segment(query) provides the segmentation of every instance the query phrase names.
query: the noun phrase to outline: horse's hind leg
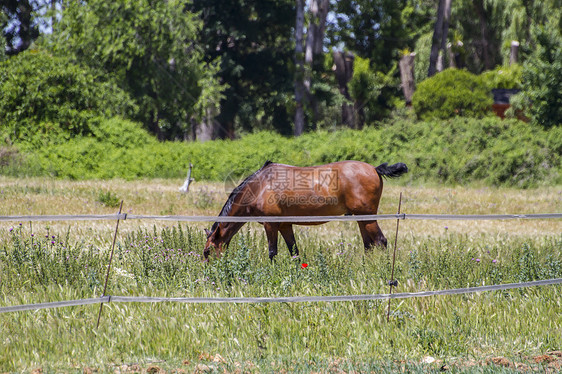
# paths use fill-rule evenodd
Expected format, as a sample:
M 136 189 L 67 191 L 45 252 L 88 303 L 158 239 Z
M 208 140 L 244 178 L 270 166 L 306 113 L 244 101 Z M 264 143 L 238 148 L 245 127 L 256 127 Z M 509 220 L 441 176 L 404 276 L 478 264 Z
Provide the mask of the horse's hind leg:
M 358 222 L 358 224 L 363 242 L 364 244 L 365 251 L 370 250 L 370 249 L 374 243 L 370 236 L 365 227 L 365 223 L 363 222 Z
M 370 250 L 373 245 L 377 245 L 386 248 L 387 246 L 387 240 L 378 225 L 377 221 L 359 221 L 358 223 L 364 244 L 365 250 Z
M 298 256 L 299 252 L 296 243 L 292 226 L 292 224 L 284 223 L 282 223 L 279 228 L 279 230 L 281 234 L 284 239 L 289 250 L 291 256 Z
M 264 225 L 268 242 L 270 261 L 276 256 L 278 251 L 277 248 L 277 244 L 279 227 L 279 223 L 265 222 Z

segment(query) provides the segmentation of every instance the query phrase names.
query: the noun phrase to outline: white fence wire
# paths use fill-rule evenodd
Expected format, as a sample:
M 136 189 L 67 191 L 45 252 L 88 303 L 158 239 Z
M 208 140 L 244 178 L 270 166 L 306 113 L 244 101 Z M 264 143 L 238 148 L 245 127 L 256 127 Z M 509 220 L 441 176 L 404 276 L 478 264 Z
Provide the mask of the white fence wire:
M 297 222 L 318 222 L 351 221 L 394 220 L 398 219 L 407 220 L 499 220 L 522 219 L 562 219 L 562 213 L 518 214 L 461 215 L 441 214 L 390 214 L 368 215 L 324 216 L 254 216 L 250 217 L 238 216 L 194 216 L 172 215 L 139 215 L 122 213 L 120 214 L 96 215 L 22 215 L 0 216 L 0 222 L 68 221 L 120 220 L 152 220 L 186 222 Z

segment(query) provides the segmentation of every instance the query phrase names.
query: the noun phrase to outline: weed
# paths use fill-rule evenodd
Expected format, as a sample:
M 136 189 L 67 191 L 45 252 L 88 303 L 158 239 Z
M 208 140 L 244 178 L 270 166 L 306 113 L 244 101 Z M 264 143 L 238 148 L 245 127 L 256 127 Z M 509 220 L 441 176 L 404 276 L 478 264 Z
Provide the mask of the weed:
M 115 195 L 110 191 L 106 191 L 100 190 L 98 194 L 97 201 L 107 207 L 115 208 L 119 206 L 121 201 L 119 197 Z

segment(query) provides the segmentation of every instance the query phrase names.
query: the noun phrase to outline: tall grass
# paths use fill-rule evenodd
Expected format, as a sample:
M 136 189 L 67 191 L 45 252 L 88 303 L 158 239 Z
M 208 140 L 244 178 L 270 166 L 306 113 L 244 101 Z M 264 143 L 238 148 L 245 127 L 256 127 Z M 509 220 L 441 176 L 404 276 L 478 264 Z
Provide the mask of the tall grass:
M 545 287 L 489 293 L 393 301 L 391 323 L 385 323 L 386 303 L 378 301 L 252 305 L 106 304 L 99 331 L 94 328 L 98 307 L 90 306 L 3 314 L 1 366 L 3 370 L 30 370 L 37 366 L 54 370 L 88 366 L 106 370 L 120 364 L 160 362 L 160 366 L 193 368 L 202 361 L 219 371 L 247 367 L 256 372 L 286 370 L 327 370 L 330 365 L 339 365 L 342 370 L 373 369 L 395 359 L 417 362 L 427 354 L 448 362 L 455 357 L 476 358 L 494 356 L 532 355 L 562 347 L 561 322 L 557 315 L 562 299 L 560 286 Z M 273 264 L 268 260 L 264 235 L 247 230 L 238 235 L 225 255 L 206 264 L 201 264 L 200 251 L 205 237 L 186 226 L 181 225 L 170 228 L 139 229 L 126 235 L 119 240 L 108 294 L 158 296 L 276 296 L 387 293 L 390 274 L 390 252 L 376 249 L 366 255 L 356 239 L 336 238 L 327 241 L 314 235 L 301 236 L 302 257 L 292 258 L 282 251 Z M 509 238 L 481 241 L 462 235 L 448 234 L 437 238 L 401 238 L 395 278 L 399 280 L 398 292 L 406 292 L 534 280 L 562 276 L 562 236 L 535 238 Z M 17 225 L 0 247 L 0 263 L 2 304 L 7 305 L 100 296 L 108 251 L 55 233 L 33 234 L 24 226 Z M 211 361 L 217 354 L 225 360 Z

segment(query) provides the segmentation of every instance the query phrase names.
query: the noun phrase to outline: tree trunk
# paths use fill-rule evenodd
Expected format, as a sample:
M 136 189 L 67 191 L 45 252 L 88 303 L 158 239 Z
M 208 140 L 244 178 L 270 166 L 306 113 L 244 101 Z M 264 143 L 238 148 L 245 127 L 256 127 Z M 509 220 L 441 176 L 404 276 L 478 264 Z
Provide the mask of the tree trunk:
M 447 42 L 448 36 L 449 26 L 451 15 L 451 6 L 452 0 L 445 0 L 444 4 L 443 15 L 443 27 L 441 43 L 441 47 L 443 59 L 443 66 L 445 66 L 444 58 L 448 55 L 447 50 Z
M 323 53 L 323 45 L 324 37 L 326 29 L 326 24 L 327 16 L 329 9 L 329 4 L 330 4 L 329 0 L 319 0 L 318 19 L 318 25 L 316 29 L 315 42 L 313 52 L 316 55 Z
M 401 84 L 407 106 L 410 106 L 412 102 L 412 97 L 415 90 L 414 65 L 415 57 L 416 53 L 410 53 L 403 56 L 400 60 L 399 65 L 401 77 Z
M 511 42 L 510 59 L 510 65 L 516 64 L 518 61 L 518 51 L 520 43 L 519 42 L 514 40 L 514 41 Z
M 335 72 L 339 90 L 346 100 L 342 105 L 342 123 L 351 128 L 355 128 L 354 107 L 352 104 L 352 99 L 349 93 L 348 83 L 353 75 L 353 65 L 354 57 L 351 53 L 347 53 L 335 51 L 333 55 L 335 67 L 336 67 Z
M 311 90 L 312 84 L 312 73 L 314 69 L 314 61 L 316 56 L 322 53 L 323 42 L 325 30 L 326 19 L 329 6 L 329 0 L 311 0 L 310 7 L 310 23 L 308 26 L 306 38 L 304 68 L 304 86 L 306 99 L 313 113 L 313 122 L 316 123 L 318 115 L 318 104 Z
M 451 11 L 451 6 L 452 0 L 439 0 L 436 21 L 434 26 L 434 30 L 430 55 L 430 62 L 428 72 L 428 77 L 433 76 L 437 71 L 442 71 L 445 61 L 441 60 L 441 70 L 437 68 L 441 50 L 441 58 L 443 58 L 447 55 L 447 41 Z
M 304 115 L 304 109 L 303 102 L 305 89 L 304 84 L 303 37 L 304 23 L 304 0 L 296 0 L 296 16 L 295 39 L 296 43 L 295 52 L 295 62 L 296 66 L 295 79 L 295 101 L 296 107 L 295 114 L 294 135 L 299 136 L 303 133 L 305 120 Z
M 473 5 L 479 19 L 481 39 L 481 43 L 482 59 L 484 64 L 485 70 L 490 70 L 494 67 L 493 62 L 490 56 L 489 49 L 489 44 L 488 40 L 490 40 L 484 5 L 482 0 L 474 0 Z
M 205 115 L 200 124 L 195 128 L 194 135 L 195 139 L 201 142 L 209 141 L 214 139 L 215 134 L 214 133 L 214 117 L 209 108 L 205 110 Z
M 439 72 L 443 71 L 444 69 L 444 60 L 443 51 L 441 50 L 439 50 L 437 62 L 436 67 L 436 71 Z
M 453 52 L 453 47 L 452 43 L 448 43 L 447 46 L 447 50 L 449 58 L 449 66 L 452 68 L 457 68 L 456 60 L 454 50 Z
M 434 27 L 434 31 L 432 39 L 432 44 L 431 48 L 429 66 L 428 73 L 428 77 L 434 76 L 437 71 L 437 62 L 439 54 L 439 50 L 441 45 L 443 29 L 443 22 L 445 6 L 445 0 L 439 0 L 437 12 L 437 16 L 436 21 Z
M 158 140 L 164 140 L 163 134 L 159 124 L 159 113 L 156 109 L 152 114 L 152 119 L 150 122 L 149 126 L 149 130 L 156 136 Z

